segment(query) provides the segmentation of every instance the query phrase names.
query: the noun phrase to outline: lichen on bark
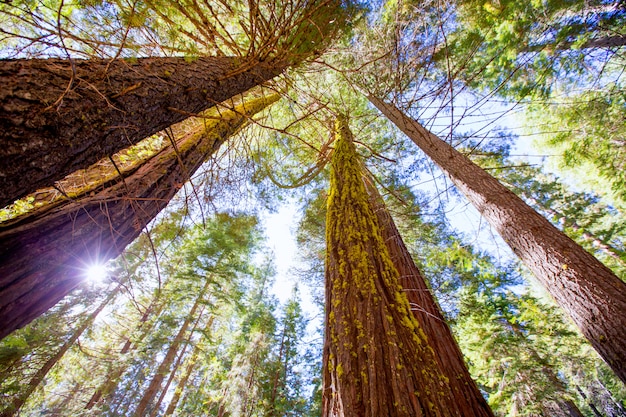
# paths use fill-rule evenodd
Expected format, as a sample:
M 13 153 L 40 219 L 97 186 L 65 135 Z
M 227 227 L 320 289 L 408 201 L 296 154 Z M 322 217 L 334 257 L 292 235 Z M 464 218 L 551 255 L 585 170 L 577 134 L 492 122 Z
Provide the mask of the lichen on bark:
M 448 381 L 440 370 L 429 342 L 420 325 L 411 312 L 408 300 L 399 283 L 399 274 L 392 261 L 382 237 L 377 219 L 370 204 L 363 180 L 362 170 L 346 118 L 338 117 L 336 125 L 335 149 L 331 164 L 331 182 L 327 210 L 326 309 L 327 319 L 324 352 L 324 377 L 323 416 L 446 416 L 461 415 L 451 399 Z

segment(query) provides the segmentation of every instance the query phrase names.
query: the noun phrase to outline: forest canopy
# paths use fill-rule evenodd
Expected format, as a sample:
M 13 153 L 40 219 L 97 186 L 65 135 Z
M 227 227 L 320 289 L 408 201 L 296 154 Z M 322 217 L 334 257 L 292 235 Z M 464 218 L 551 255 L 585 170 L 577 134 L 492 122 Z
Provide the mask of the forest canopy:
M 10 0 L 0 6 L 0 415 L 167 416 L 626 416 L 626 92 L 626 4 L 620 0 L 479 1 L 353 0 Z M 277 240 L 297 241 L 296 258 L 286 260 L 270 245 Z M 287 206 L 292 216 L 277 221 L 292 233 L 279 235 L 267 219 Z M 100 279 L 88 279 L 97 266 Z

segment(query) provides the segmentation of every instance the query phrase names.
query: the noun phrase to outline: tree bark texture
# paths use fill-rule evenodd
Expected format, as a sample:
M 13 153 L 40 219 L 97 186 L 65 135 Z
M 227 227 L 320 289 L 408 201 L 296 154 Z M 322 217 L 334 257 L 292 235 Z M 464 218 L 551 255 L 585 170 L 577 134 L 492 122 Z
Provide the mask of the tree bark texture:
M 431 343 L 410 310 L 409 302 L 399 283 L 399 274 L 393 264 L 380 232 L 377 219 L 370 205 L 363 181 L 361 168 L 346 120 L 339 117 L 337 124 L 337 135 L 331 168 L 331 185 L 328 200 L 326 240 L 327 244 L 326 273 L 326 326 L 323 358 L 323 416 L 357 416 L 361 417 L 400 416 L 463 416 L 462 412 L 453 400 L 448 380 L 439 368 Z
M 456 186 L 497 231 L 568 315 L 620 379 L 626 383 L 626 284 L 595 258 L 554 226 L 494 178 L 452 147 L 394 106 L 386 103 L 376 97 L 368 96 L 369 101 L 421 148 L 451 179 Z
M 252 63 L 233 57 L 207 57 L 190 60 L 183 58 L 161 57 L 130 60 L 78 60 L 44 59 L 0 60 L 0 208 L 45 186 L 50 186 L 71 172 L 84 168 L 155 133 L 249 89 L 280 74 L 287 66 L 286 61 Z
M 234 133 L 254 114 L 279 98 L 274 95 L 248 101 L 232 110 L 222 112 L 222 119 L 205 122 L 206 128 L 185 135 L 173 145 L 168 146 L 131 172 L 126 172 L 117 182 L 104 184 L 102 188 L 43 208 L 0 228 L 0 330 L 0 338 L 25 325 L 51 307 L 83 280 L 84 270 L 90 260 L 106 261 L 119 255 L 127 245 L 133 241 L 210 155 L 214 153 L 226 139 Z
M 464 361 L 463 355 L 447 323 L 422 274 L 405 245 L 399 232 L 379 193 L 370 179 L 366 178 L 365 183 L 369 196 L 370 204 L 377 218 L 380 229 L 381 235 L 389 251 L 390 257 L 399 274 L 399 282 L 408 300 L 413 314 L 425 333 L 428 340 L 433 349 L 440 368 L 443 373 L 448 379 L 453 399 L 463 412 L 462 416 L 488 416 L 493 417 L 493 413 L 471 376 Z
M 56 354 L 49 358 L 46 362 L 33 376 L 30 380 L 27 387 L 13 400 L 10 408 L 4 410 L 0 413 L 0 417 L 10 417 L 18 414 L 20 409 L 40 385 L 46 376 L 54 366 L 62 359 L 65 354 L 76 342 L 88 327 L 93 323 L 96 318 L 102 311 L 120 292 L 124 288 L 124 284 L 121 283 L 112 291 L 108 295 L 101 303 L 83 322 L 72 334 L 70 338 L 60 347 Z

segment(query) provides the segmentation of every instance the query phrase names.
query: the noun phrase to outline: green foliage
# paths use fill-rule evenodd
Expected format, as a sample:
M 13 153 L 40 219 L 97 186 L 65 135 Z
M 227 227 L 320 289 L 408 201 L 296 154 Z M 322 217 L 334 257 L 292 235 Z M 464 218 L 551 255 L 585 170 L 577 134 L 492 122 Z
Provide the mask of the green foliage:
M 247 57 L 254 60 L 285 59 L 297 64 L 308 56 L 320 54 L 330 42 L 349 26 L 351 18 L 358 8 L 350 1 L 326 0 L 284 2 L 271 0 L 249 1 L 231 0 L 212 3 L 193 0 L 166 1 L 152 0 L 137 2 L 115 1 L 71 1 L 51 0 L 3 2 L 0 8 L 0 21 L 3 25 L 3 37 L 0 41 L 1 56 L 45 56 L 130 57 L 166 55 L 202 56 L 207 55 L 226 55 Z
M 555 161 L 561 170 L 587 186 L 606 197 L 607 201 L 623 210 L 626 209 L 626 126 L 624 122 L 626 111 L 626 93 L 622 87 L 615 85 L 605 91 L 591 91 L 560 100 L 559 103 L 535 106 L 531 115 L 532 126 L 542 126 L 542 129 L 532 129 L 537 133 L 542 133 L 539 141 L 540 147 L 551 153 L 556 153 Z
M 448 56 L 454 56 L 455 67 L 470 84 L 497 90 L 502 94 L 520 98 L 530 95 L 546 97 L 558 85 L 571 87 L 597 77 L 614 60 L 619 62 L 620 58 L 603 52 L 600 45 L 600 40 L 623 32 L 626 15 L 620 4 L 601 0 L 590 2 L 575 0 L 553 0 L 545 2 L 525 2 L 513 0 L 497 1 L 461 0 L 456 3 L 457 26 L 447 39 L 447 44 L 436 59 L 442 61 Z

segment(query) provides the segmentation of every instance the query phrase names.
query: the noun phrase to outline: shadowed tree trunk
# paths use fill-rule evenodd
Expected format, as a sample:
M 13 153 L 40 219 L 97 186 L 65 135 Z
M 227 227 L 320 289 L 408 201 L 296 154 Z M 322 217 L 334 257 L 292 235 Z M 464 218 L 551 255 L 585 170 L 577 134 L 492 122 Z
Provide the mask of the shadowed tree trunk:
M 66 352 L 70 349 L 89 326 L 93 323 L 96 318 L 102 311 L 120 292 L 124 287 L 125 283 L 120 283 L 114 290 L 110 292 L 102 302 L 83 322 L 72 334 L 70 338 L 60 347 L 56 354 L 50 358 L 46 362 L 34 375 L 29 382 L 27 387 L 14 399 L 11 405 L 0 414 L 0 417 L 8 417 L 16 415 L 27 400 L 32 395 L 42 382 L 51 369 L 62 359 Z
M 456 186 L 499 233 L 511 248 L 570 317 L 620 379 L 626 383 L 626 293 L 626 284 L 595 258 L 554 226 L 494 178 L 453 148 L 395 107 L 376 97 L 368 96 L 369 101 L 411 139 L 449 176 Z
M 324 350 L 323 391 L 323 416 L 464 416 L 464 412 L 454 400 L 447 378 L 440 370 L 430 341 L 411 312 L 408 300 L 399 283 L 399 274 L 393 264 L 382 237 L 377 219 L 370 205 L 363 181 L 361 168 L 345 117 L 337 120 L 335 149 L 332 161 L 330 190 L 328 200 L 326 240 L 327 244 L 326 273 L 326 324 Z
M 173 57 L 161 57 L 114 61 L 101 59 L 80 60 L 42 59 L 0 60 L 0 208 L 40 188 L 53 185 L 55 181 L 78 169 L 82 169 L 163 129 L 230 98 L 280 74 L 287 66 L 288 61 L 250 62 L 230 57 L 208 57 L 191 60 Z
M 0 226 L 0 318 L 0 338 L 23 326 L 47 310 L 73 289 L 83 278 L 85 268 L 90 261 L 104 262 L 119 255 L 142 231 L 147 224 L 162 210 L 176 193 L 210 155 L 214 153 L 226 139 L 238 130 L 249 118 L 279 98 L 274 95 L 251 100 L 231 110 L 222 112 L 220 120 L 205 121 L 206 128 L 186 134 L 173 145 L 168 146 L 142 164 L 116 180 L 105 184 L 99 189 L 47 206 Z
M 366 177 L 365 182 L 370 204 L 377 218 L 381 235 L 389 251 L 390 257 L 399 274 L 399 282 L 405 293 L 411 307 L 412 313 L 421 326 L 433 349 L 440 368 L 448 380 L 453 400 L 463 411 L 463 416 L 493 416 L 492 412 L 471 376 L 465 364 L 462 353 L 447 323 L 422 274 L 405 245 L 395 224 L 374 184 Z

